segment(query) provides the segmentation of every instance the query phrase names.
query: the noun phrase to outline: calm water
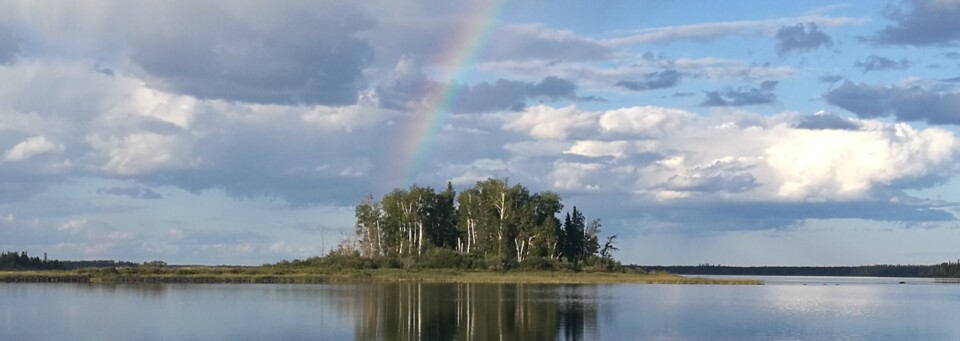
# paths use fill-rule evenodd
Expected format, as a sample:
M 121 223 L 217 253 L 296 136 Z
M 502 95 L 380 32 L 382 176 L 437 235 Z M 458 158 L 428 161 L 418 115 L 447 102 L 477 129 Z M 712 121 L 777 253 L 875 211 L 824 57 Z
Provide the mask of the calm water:
M 765 286 L 625 285 L 511 285 L 443 284 L 221 285 L 136 285 L 0 284 L 0 340 L 406 340 L 410 339 L 509 340 L 955 340 L 960 338 L 960 286 L 910 278 L 904 286 L 896 279 L 769 277 Z

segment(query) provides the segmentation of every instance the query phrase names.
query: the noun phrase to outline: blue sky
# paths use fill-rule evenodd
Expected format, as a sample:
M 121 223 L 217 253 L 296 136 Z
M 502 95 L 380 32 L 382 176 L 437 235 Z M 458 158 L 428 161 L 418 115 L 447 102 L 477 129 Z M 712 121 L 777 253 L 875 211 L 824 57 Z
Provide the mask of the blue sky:
M 7 1 L 0 9 L 0 249 L 46 253 L 61 259 L 115 259 L 203 264 L 258 264 L 319 255 L 352 234 L 353 207 L 363 196 L 414 183 L 442 188 L 448 180 L 461 189 L 487 177 L 508 178 L 535 191 L 550 190 L 604 222 L 603 234 L 618 234 L 623 262 L 648 264 L 817 265 L 938 262 L 955 259 L 960 227 L 957 220 L 960 100 L 960 0 L 768 2 L 636 1 L 276 1 L 202 1 L 182 2 L 89 1 L 85 2 Z M 393 161 L 409 126 L 436 107 L 429 95 L 453 87 L 458 95 L 434 139 L 425 139 L 423 159 L 403 181 Z M 475 59 L 445 59 L 440 56 L 456 45 L 477 47 Z M 485 27 L 486 39 L 456 33 L 470 27 Z M 482 17 L 476 9 L 502 6 L 498 15 Z

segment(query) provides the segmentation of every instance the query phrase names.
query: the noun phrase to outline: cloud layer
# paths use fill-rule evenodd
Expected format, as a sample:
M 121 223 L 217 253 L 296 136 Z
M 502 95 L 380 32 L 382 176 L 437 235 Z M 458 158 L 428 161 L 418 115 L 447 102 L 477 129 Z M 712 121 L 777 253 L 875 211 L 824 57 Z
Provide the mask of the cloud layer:
M 895 23 L 886 26 L 869 39 L 877 44 L 900 45 L 911 45 L 918 46 L 953 43 L 960 39 L 960 23 L 956 19 L 960 14 L 960 3 L 948 0 L 904 0 L 898 5 L 891 5 L 884 10 L 884 15 Z
M 933 124 L 960 124 L 960 93 L 932 89 L 919 85 L 897 85 L 891 86 L 846 82 L 824 94 L 823 98 L 827 102 L 854 113 L 858 116 L 865 118 L 894 117 L 900 121 L 921 121 Z

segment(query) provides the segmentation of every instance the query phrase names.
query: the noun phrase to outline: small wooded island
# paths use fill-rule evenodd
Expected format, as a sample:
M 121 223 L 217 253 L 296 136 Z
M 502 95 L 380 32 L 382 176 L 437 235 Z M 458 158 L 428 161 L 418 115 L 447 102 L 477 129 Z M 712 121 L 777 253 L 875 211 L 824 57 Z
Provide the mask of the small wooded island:
M 613 258 L 616 234 L 602 239 L 600 219 L 589 220 L 576 206 L 561 216 L 564 206 L 559 195 L 548 191 L 532 193 L 524 186 L 497 179 L 486 179 L 457 194 L 449 182 L 443 191 L 414 185 L 407 189 L 396 189 L 376 201 L 370 194 L 356 206 L 355 236 L 343 241 L 326 255 L 257 266 L 198 266 L 168 265 L 162 261 L 139 263 L 108 261 L 62 261 L 30 256 L 25 252 L 0 253 L 0 282 L 181 283 L 302 283 L 407 281 L 481 283 L 645 283 L 710 284 L 763 284 L 757 280 L 684 277 L 672 274 L 870 276 L 929 277 L 960 277 L 960 260 L 936 265 L 883 265 L 844 267 L 729 267 L 708 265 L 690 266 L 625 266 Z
M 0 263 L 0 269 L 17 270 L 0 272 L 0 281 L 141 282 L 191 282 L 318 283 L 324 282 L 399 281 L 518 283 L 623 283 L 759 284 L 760 281 L 693 278 L 624 267 L 611 256 L 616 249 L 614 235 L 601 239 L 601 223 L 599 219 L 588 220 L 575 206 L 560 219 L 564 206 L 558 193 L 546 191 L 535 194 L 520 184 L 510 185 L 507 180 L 487 179 L 457 194 L 449 182 L 443 191 L 414 185 L 407 189 L 396 189 L 376 201 L 370 194 L 356 206 L 355 237 L 343 241 L 325 256 L 252 267 L 224 266 L 167 266 L 164 262 L 156 261 L 134 266 L 127 264 L 101 267 L 67 266 L 64 262 L 33 259 L 24 254 L 9 253 L 16 262 Z

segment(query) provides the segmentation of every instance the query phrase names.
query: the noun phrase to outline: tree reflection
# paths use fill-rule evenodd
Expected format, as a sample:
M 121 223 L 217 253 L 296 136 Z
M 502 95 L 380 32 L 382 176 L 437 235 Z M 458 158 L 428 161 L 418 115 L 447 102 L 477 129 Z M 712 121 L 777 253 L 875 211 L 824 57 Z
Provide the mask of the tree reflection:
M 580 340 L 595 333 L 597 316 L 595 287 L 587 286 L 526 285 L 522 284 L 454 284 L 390 283 L 357 286 L 354 300 L 345 301 L 341 311 L 355 316 L 355 339 L 360 340 L 551 340 Z

